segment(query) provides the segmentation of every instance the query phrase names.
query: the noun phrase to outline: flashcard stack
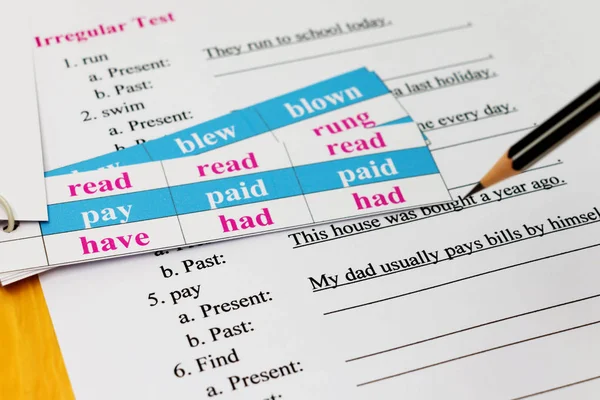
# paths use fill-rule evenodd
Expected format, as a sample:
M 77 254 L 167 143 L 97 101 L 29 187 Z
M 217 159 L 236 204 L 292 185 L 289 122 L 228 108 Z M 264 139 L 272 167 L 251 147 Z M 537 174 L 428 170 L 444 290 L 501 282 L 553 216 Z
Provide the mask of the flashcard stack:
M 4 282 L 24 275 L 27 270 L 43 270 L 59 266 L 248 236 L 449 201 L 450 195 L 419 129 L 376 74 L 363 68 L 318 83 L 143 144 L 55 170 L 46 174 L 49 220 L 39 224 L 39 229 L 19 230 L 14 240 L 0 243 L 0 272 Z

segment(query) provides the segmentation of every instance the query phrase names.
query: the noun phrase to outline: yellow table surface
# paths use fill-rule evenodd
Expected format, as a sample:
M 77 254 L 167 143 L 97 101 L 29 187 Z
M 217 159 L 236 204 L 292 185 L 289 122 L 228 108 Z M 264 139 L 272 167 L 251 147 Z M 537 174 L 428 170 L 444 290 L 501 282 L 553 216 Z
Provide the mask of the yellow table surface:
M 34 276 L 6 287 L 0 287 L 0 399 L 6 400 L 74 399 L 73 393 L 43 294 L 38 278 Z

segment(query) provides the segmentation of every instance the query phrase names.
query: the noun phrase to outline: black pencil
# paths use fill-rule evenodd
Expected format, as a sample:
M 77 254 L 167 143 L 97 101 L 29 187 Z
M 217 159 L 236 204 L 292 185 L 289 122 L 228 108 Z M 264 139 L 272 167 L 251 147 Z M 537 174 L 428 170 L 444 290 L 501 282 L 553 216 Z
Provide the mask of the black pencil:
M 512 146 L 496 163 L 468 194 L 467 196 L 473 195 L 479 191 L 514 175 L 526 169 L 540 158 L 548 153 L 573 134 L 599 113 L 600 109 L 600 81 L 594 85 Z

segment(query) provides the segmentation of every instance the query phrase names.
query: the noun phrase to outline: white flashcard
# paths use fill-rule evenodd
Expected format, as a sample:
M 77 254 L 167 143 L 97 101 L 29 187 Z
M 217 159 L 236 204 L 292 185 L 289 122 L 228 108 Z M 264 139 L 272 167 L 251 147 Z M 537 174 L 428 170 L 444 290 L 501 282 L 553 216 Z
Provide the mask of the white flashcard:
M 4 62 L 0 76 L 0 108 L 3 112 L 0 134 L 0 193 L 10 205 L 17 220 L 34 221 L 44 221 L 48 219 L 44 177 L 44 171 L 32 51 L 29 45 L 29 24 L 25 13 L 18 11 L 0 25 L 0 51 L 4 58 L 11 62 Z M 0 206 L 0 220 L 7 220 L 6 210 Z

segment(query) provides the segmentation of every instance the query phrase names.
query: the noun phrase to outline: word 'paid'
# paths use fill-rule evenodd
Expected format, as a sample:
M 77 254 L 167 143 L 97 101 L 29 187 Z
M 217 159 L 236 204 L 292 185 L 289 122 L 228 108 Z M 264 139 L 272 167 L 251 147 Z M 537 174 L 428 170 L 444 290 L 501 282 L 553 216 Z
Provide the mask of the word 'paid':
M 337 172 L 342 183 L 343 187 L 349 187 L 352 182 L 359 181 L 366 181 L 384 176 L 390 176 L 397 175 L 397 171 L 392 159 L 390 158 L 386 158 L 384 163 L 380 165 L 376 165 L 375 161 L 369 161 L 369 166 L 358 167 L 356 170 L 348 169 Z
M 240 182 L 238 188 L 229 188 L 223 191 L 216 191 L 205 193 L 211 209 L 215 209 L 225 201 L 230 202 L 244 200 L 261 197 L 268 196 L 268 192 L 262 179 L 257 179 L 255 184 L 247 187 L 245 182 Z

